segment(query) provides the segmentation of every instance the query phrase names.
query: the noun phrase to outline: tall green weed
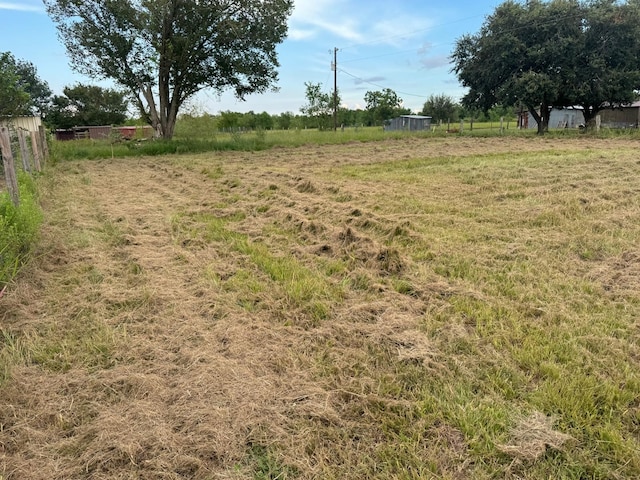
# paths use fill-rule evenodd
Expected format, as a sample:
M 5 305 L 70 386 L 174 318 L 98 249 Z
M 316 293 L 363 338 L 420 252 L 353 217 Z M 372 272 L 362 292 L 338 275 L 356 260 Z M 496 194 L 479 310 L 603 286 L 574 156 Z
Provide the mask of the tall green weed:
M 32 247 L 37 238 L 42 220 L 42 212 L 38 203 L 36 182 L 28 174 L 20 172 L 19 180 L 20 203 L 18 207 L 14 206 L 7 192 L 0 193 L 0 289 L 4 288 L 12 279 L 28 258 Z

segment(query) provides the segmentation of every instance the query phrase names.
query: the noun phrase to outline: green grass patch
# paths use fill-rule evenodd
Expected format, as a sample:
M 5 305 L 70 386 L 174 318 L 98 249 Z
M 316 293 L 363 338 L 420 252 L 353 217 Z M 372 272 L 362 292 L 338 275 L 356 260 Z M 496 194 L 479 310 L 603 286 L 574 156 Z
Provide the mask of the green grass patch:
M 28 259 L 33 245 L 37 238 L 42 220 L 42 212 L 38 202 L 37 189 L 34 179 L 25 173 L 20 173 L 19 180 L 20 203 L 18 207 L 14 206 L 7 192 L 0 192 L 0 291 L 10 282 Z
M 244 219 L 244 215 L 233 215 L 229 217 L 218 217 L 214 215 L 198 213 L 194 215 L 178 215 L 173 218 L 173 232 L 181 237 L 194 238 L 200 236 L 208 243 L 225 245 L 224 247 L 245 255 L 259 271 L 280 287 L 286 300 L 292 307 L 301 309 L 311 317 L 313 323 L 326 319 L 330 314 L 332 302 L 339 301 L 342 295 L 339 287 L 330 282 L 321 272 L 310 269 L 293 256 L 282 254 L 275 254 L 263 243 L 252 241 L 248 235 L 238 232 L 230 228 L 230 224 Z M 255 282 L 248 282 L 245 277 L 242 285 L 250 290 L 261 290 Z M 236 277 L 243 274 L 246 278 L 246 273 L 236 273 Z

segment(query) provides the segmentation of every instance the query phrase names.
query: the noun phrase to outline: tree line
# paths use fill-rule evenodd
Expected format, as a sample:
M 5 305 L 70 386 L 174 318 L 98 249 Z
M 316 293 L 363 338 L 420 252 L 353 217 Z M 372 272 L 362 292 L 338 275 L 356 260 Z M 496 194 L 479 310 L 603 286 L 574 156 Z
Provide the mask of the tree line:
M 0 53 L 0 116 L 21 115 L 39 115 L 50 129 L 67 129 L 76 126 L 105 125 L 121 125 L 125 123 L 145 123 L 145 119 L 140 117 L 131 118 L 129 114 L 130 99 L 125 91 L 80 83 L 64 87 L 62 95 L 53 95 L 47 83 L 38 76 L 36 68 L 33 64 L 17 59 L 10 52 Z M 225 130 L 239 130 L 304 129 L 308 128 L 329 129 L 333 127 L 333 95 L 322 91 L 321 85 L 309 82 L 305 84 L 306 103 L 300 108 L 300 113 L 286 112 L 277 114 L 223 111 L 215 115 L 204 114 L 215 120 L 216 129 Z M 366 107 L 362 109 L 350 109 L 339 106 L 337 110 L 337 125 L 350 127 L 357 126 L 382 126 L 386 120 L 401 115 L 415 113 L 403 106 L 403 101 L 391 88 L 378 91 L 367 91 L 364 96 Z M 480 120 L 485 116 L 482 112 L 466 109 L 448 95 L 430 95 L 419 114 L 432 116 L 434 121 L 456 121 L 460 118 L 472 117 Z M 340 104 L 340 94 L 335 97 Z
M 276 48 L 287 35 L 287 21 L 293 9 L 293 0 L 237 0 L 229 3 L 216 0 L 166 0 L 155 2 L 132 2 L 128 0 L 44 0 L 49 15 L 55 22 L 74 70 L 93 78 L 113 80 L 116 91 L 84 85 L 68 86 L 63 95 L 47 99 L 48 85 L 36 78 L 34 65 L 14 59 L 10 53 L 0 54 L 0 116 L 9 112 L 38 112 L 59 126 L 89 122 L 116 123 L 129 99 L 142 119 L 166 140 L 173 137 L 176 120 L 186 101 L 205 88 L 218 93 L 231 89 L 238 99 L 275 88 L 279 64 Z M 636 99 L 640 86 L 640 0 L 508 0 L 497 7 L 477 33 L 459 37 L 451 55 L 452 71 L 467 91 L 460 105 L 445 96 L 431 96 L 420 113 L 432 116 L 434 121 L 454 121 L 463 117 L 479 119 L 500 111 L 528 110 L 538 123 L 539 134 L 547 130 L 552 107 L 580 106 L 589 127 L 602 109 L 620 107 Z M 409 113 L 393 89 L 366 92 L 364 110 L 341 109 L 339 92 L 324 93 L 319 85 L 308 81 L 300 117 L 289 112 L 274 118 L 269 114 L 235 115 L 223 111 L 220 122 L 230 128 L 243 122 L 265 128 L 299 120 L 300 127 L 329 128 L 335 125 L 380 125 L 393 116 Z M 92 108 L 97 103 L 103 106 L 102 112 Z

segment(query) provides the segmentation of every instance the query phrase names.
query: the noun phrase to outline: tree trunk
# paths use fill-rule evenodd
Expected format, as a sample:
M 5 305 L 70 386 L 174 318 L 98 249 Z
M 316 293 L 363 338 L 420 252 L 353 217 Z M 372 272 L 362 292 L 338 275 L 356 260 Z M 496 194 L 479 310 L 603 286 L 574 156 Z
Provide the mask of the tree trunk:
M 540 107 L 541 117 L 541 122 L 539 125 L 538 134 L 541 135 L 548 132 L 549 126 L 550 116 L 552 107 L 548 105 L 546 101 L 543 101 Z
M 536 122 L 537 124 L 537 135 L 543 135 L 546 130 L 545 126 L 545 121 L 544 110 L 545 109 L 541 108 L 539 113 L 534 106 L 529 105 L 527 108 Z M 548 116 L 546 121 L 546 125 L 548 128 Z
M 154 131 L 154 136 L 161 136 L 161 129 L 160 120 L 153 95 L 150 85 L 145 85 L 140 87 L 143 95 L 146 101 L 149 108 L 149 116 L 151 121 L 151 125 Z

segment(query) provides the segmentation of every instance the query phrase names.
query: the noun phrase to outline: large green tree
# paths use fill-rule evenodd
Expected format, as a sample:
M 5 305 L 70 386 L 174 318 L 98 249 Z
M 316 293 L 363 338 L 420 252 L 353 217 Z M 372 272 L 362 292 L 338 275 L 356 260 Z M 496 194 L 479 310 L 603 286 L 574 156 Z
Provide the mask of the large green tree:
M 424 104 L 421 114 L 431 116 L 434 123 L 439 121 L 446 122 L 450 120 L 455 122 L 458 118 L 459 114 L 459 106 L 454 98 L 443 94 L 437 95 L 430 95 L 426 102 Z
M 74 69 L 95 78 L 110 78 L 131 94 L 145 119 L 165 138 L 172 138 L 179 109 L 185 101 L 206 87 L 221 92 L 230 88 L 240 100 L 252 93 L 264 92 L 276 83 L 278 65 L 276 46 L 286 37 L 287 19 L 293 8 L 293 0 L 44 0 L 49 14 L 56 24 Z
M 0 57 L 0 115 L 45 115 L 48 109 L 51 97 L 51 91 L 47 83 L 38 77 L 36 68 L 32 63 L 16 59 L 10 52 L 1 52 Z
M 582 107 L 587 126 L 594 126 L 597 113 L 606 108 L 615 108 L 634 101 L 640 88 L 640 1 L 635 0 L 624 2 L 612 0 L 595 0 L 583 7 L 583 23 L 582 34 L 576 48 L 567 56 L 571 66 L 568 83 L 571 87 L 571 96 L 575 104 Z
M 109 125 L 120 125 L 125 122 L 127 113 L 128 103 L 124 92 L 92 85 L 77 84 L 70 87 L 65 87 L 62 96 L 54 96 L 53 103 L 46 120 L 48 124 L 56 128 L 70 128 L 74 126 Z
M 385 120 L 388 120 L 398 115 L 406 114 L 410 113 L 410 110 L 402 107 L 403 100 L 398 96 L 396 92 L 388 88 L 386 88 L 381 91 L 367 91 L 364 98 L 366 105 L 366 109 L 370 117 L 370 121 L 371 125 L 382 125 Z
M 538 123 L 538 133 L 544 133 L 548 128 L 551 108 L 572 105 L 584 106 L 586 120 L 591 120 L 600 109 L 623 104 L 632 100 L 633 91 L 640 86 L 640 48 L 640 17 L 638 13 L 638 1 L 594 0 L 582 2 L 578 0 L 530 0 L 521 4 L 510 0 L 498 6 L 493 14 L 489 16 L 477 34 L 463 36 L 457 41 L 452 57 L 454 71 L 463 85 L 470 88 L 462 104 L 487 110 L 496 105 L 511 106 L 524 105 Z

